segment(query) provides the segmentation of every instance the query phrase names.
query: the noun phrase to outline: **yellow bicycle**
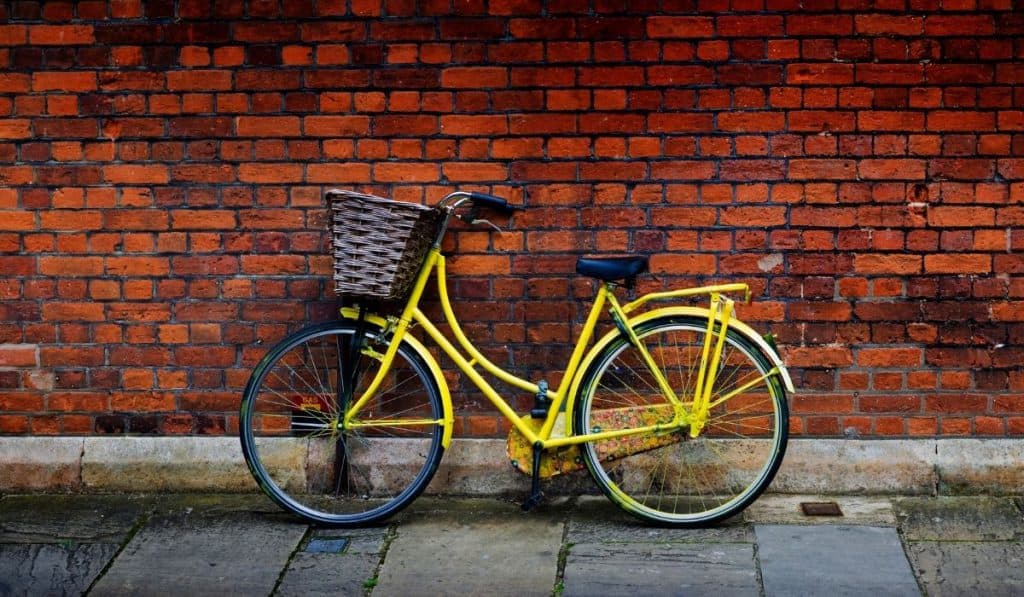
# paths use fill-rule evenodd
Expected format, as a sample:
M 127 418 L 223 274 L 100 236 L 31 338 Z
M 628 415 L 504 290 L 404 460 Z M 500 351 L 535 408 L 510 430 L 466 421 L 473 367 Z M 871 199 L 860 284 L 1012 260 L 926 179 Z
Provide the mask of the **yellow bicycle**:
M 513 375 L 490 361 L 463 333 L 449 300 L 441 242 L 453 217 L 471 224 L 494 225 L 477 217 L 482 209 L 510 213 L 513 209 L 504 199 L 475 192 L 454 192 L 432 209 L 339 190 L 332 197 L 336 209 L 334 229 L 337 289 L 363 298 L 340 310 L 341 319 L 300 329 L 270 349 L 255 368 L 244 391 L 240 412 L 240 434 L 246 462 L 263 491 L 283 508 L 316 523 L 341 526 L 364 525 L 387 518 L 409 504 L 427 487 L 452 439 L 454 412 L 446 376 L 419 335 L 431 339 L 513 425 L 508 448 L 514 464 L 533 478 L 525 510 L 541 500 L 540 479 L 585 466 L 603 492 L 620 507 L 645 521 L 670 526 L 704 526 L 737 514 L 759 496 L 773 479 L 785 453 L 788 431 L 786 392 L 794 391 L 790 377 L 772 343 L 735 317 L 733 294 L 749 302 L 749 287 L 738 283 L 651 293 L 621 304 L 616 288 L 631 287 L 648 266 L 646 256 L 579 259 L 577 273 L 600 280 L 599 289 L 557 389 Z M 482 375 L 481 370 L 515 389 L 534 395 L 534 409 L 519 415 Z M 453 341 L 419 307 L 434 272 L 441 310 Z M 392 315 L 373 312 L 367 297 L 401 299 Z M 591 344 L 604 312 L 609 314 L 608 331 Z M 707 307 L 688 304 L 695 297 L 708 297 Z M 380 245 L 398 242 L 400 256 Z M 354 227 L 366 238 L 350 241 Z

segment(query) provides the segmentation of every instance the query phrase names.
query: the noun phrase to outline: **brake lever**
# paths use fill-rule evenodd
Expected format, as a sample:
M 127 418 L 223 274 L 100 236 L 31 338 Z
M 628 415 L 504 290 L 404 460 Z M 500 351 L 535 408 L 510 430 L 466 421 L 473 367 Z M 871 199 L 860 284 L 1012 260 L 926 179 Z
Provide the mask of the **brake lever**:
M 474 219 L 474 220 L 467 222 L 471 225 L 481 224 L 485 224 L 500 234 L 504 231 L 501 228 L 486 219 Z

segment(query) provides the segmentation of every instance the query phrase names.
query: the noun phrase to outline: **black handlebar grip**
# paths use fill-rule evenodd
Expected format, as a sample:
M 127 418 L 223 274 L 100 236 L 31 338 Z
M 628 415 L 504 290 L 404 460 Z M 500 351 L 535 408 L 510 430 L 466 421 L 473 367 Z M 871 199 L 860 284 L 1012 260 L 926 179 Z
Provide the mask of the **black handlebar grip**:
M 503 198 L 483 193 L 476 192 L 472 192 L 468 194 L 475 205 L 495 210 L 505 214 L 510 214 L 518 208 L 511 205 Z

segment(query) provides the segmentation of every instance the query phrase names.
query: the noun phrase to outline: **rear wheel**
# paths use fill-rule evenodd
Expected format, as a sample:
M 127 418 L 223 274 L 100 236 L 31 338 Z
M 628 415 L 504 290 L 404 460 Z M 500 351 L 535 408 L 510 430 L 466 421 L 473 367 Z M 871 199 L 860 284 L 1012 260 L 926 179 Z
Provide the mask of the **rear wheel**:
M 614 502 L 633 515 L 653 523 L 675 526 L 704 526 L 738 514 L 769 486 L 783 458 L 788 434 L 788 414 L 784 391 L 768 357 L 746 338 L 729 329 L 712 391 L 706 420 L 697 437 L 691 438 L 688 424 L 645 434 L 586 443 L 581 448 L 587 467 L 602 491 Z M 654 425 L 670 425 L 676 412 L 634 345 L 621 335 L 604 348 L 584 373 L 574 407 L 574 428 L 577 434 L 619 430 Z M 639 325 L 635 332 L 686 409 L 692 411 L 708 321 L 694 316 L 665 316 Z M 717 339 L 717 324 L 711 339 Z
M 243 452 L 251 471 L 263 491 L 280 506 L 309 521 L 338 526 L 360 526 L 387 518 L 408 505 L 429 483 L 442 456 L 443 412 L 438 386 L 426 364 L 409 344 L 400 345 L 393 363 L 376 393 L 349 424 L 343 422 L 345 411 L 361 397 L 378 372 L 389 342 L 377 327 L 367 323 L 360 334 L 351 322 L 331 322 L 307 327 L 285 338 L 268 352 L 254 370 L 244 391 L 240 414 L 240 432 Z

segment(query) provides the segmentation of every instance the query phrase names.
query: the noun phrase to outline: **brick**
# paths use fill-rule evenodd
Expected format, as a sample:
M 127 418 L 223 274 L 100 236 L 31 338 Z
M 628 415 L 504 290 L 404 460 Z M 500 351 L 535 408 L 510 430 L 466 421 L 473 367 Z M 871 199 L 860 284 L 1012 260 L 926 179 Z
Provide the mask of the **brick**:
M 885 180 L 923 180 L 926 176 L 926 165 L 924 161 L 920 160 L 892 159 L 866 159 L 859 162 L 858 169 L 860 176 L 866 179 Z
M 39 349 L 38 345 L 30 344 L 0 344 L 0 367 L 39 367 Z
M 991 131 L 995 129 L 995 113 L 982 112 L 952 111 L 946 111 L 932 111 L 927 114 L 927 130 L 932 131 L 955 132 L 976 132 Z
M 819 179 L 832 180 L 855 179 L 857 174 L 857 162 L 849 160 L 813 159 L 794 159 L 789 162 L 789 178 L 797 180 L 808 180 Z
M 884 36 L 901 36 L 910 37 L 919 36 L 923 33 L 925 18 L 921 17 L 904 15 L 890 15 L 875 14 L 871 15 L 858 15 L 854 16 L 856 33 L 861 35 Z
M 848 303 L 826 302 L 807 302 L 805 303 L 797 303 L 789 305 L 789 316 L 791 320 L 800 321 L 834 321 L 841 322 L 848 321 L 852 313 L 852 308 Z
M 499 67 L 450 67 L 441 72 L 441 85 L 447 88 L 469 88 L 473 89 L 505 87 L 509 81 L 507 68 Z
M 503 135 L 508 133 L 508 122 L 506 117 L 502 115 L 478 116 L 449 115 L 440 117 L 441 132 L 446 135 L 467 136 Z
M 232 230 L 236 228 L 237 224 L 235 211 L 223 210 L 211 210 L 207 209 L 201 210 L 191 209 L 193 210 L 171 210 L 171 228 L 185 230 L 217 229 Z
M 857 113 L 857 128 L 862 131 L 884 131 L 888 132 L 899 131 L 916 132 L 925 129 L 925 115 L 918 112 L 894 111 L 866 111 Z
M 923 65 L 907 64 L 856 64 L 856 82 L 877 85 L 916 85 L 925 83 L 925 71 Z
M 98 85 L 96 73 L 92 72 L 34 72 L 32 76 L 32 90 L 37 92 L 46 91 L 66 91 L 79 92 L 96 90 Z
M 739 132 L 767 132 L 780 131 L 785 128 L 785 114 L 773 112 L 732 112 L 719 114 L 718 119 L 719 130 Z
M 31 126 L 31 121 L 22 119 L 11 119 L 0 122 L 0 139 L 22 139 L 32 137 Z
M 110 183 L 137 184 L 166 184 L 169 180 L 169 174 L 166 166 L 158 165 L 109 165 L 103 167 L 103 176 L 105 181 Z
M 796 347 L 785 350 L 784 358 L 789 367 L 847 367 L 853 364 L 853 356 L 848 348 L 820 346 L 816 347 Z
M 73 25 L 64 24 L 60 25 L 34 25 L 28 28 L 30 45 L 48 46 L 67 45 L 91 45 L 96 41 L 94 36 L 93 27 L 89 25 Z
M 850 132 L 856 128 L 856 117 L 853 113 L 847 112 L 819 111 L 790 111 L 788 115 L 789 131 L 841 132 Z
M 671 38 L 676 39 L 699 38 L 709 38 L 713 36 L 714 30 L 714 20 L 710 17 L 655 16 L 647 18 L 646 26 L 647 35 L 653 38 Z
M 166 73 L 167 89 L 171 91 L 205 91 L 230 90 L 232 86 L 232 72 L 224 70 L 206 70 L 196 69 L 184 71 L 170 71 Z
M 368 183 L 371 179 L 371 168 L 370 164 L 350 163 L 348 164 L 310 164 L 306 166 L 306 181 L 313 183 L 344 184 L 361 183 Z
M 104 320 L 104 310 L 103 305 L 95 303 L 73 303 L 51 302 L 43 305 L 42 310 L 42 315 L 45 320 L 56 321 L 100 321 Z
M 974 84 L 978 85 L 991 84 L 994 80 L 995 74 L 992 65 L 974 64 L 930 64 L 925 67 L 926 81 L 931 85 L 963 85 Z
M 508 179 L 508 168 L 502 164 L 482 163 L 447 163 L 442 166 L 442 173 L 445 178 L 453 182 L 502 182 Z
M 856 272 L 870 275 L 887 274 L 911 275 L 922 273 L 923 256 L 915 255 L 893 254 L 863 254 L 854 256 L 854 268 Z
M 646 69 L 647 85 L 662 86 L 705 85 L 713 83 L 715 79 L 715 73 L 711 68 L 703 66 L 651 66 Z
M 31 83 L 31 79 L 29 75 L 17 73 L 0 73 L 0 92 L 9 93 L 24 93 L 29 91 Z
M 995 160 L 964 160 L 958 159 L 956 160 L 931 160 L 928 165 L 928 172 L 929 176 L 936 179 L 957 180 L 989 180 L 995 171 Z
M 777 16 L 746 15 L 744 16 L 720 16 L 715 19 L 716 31 L 718 36 L 725 37 L 771 37 L 780 36 L 783 32 L 783 17 Z
M 54 257 L 40 256 L 39 261 L 39 273 L 49 276 L 71 277 L 84 276 L 96 276 L 103 273 L 103 260 L 99 257 L 74 257 L 68 256 Z
M 648 115 L 647 122 L 648 132 L 676 133 L 697 132 L 711 132 L 715 127 L 713 115 L 709 114 L 658 113 Z
M 26 26 L 22 25 L 0 25 L 0 46 L 14 46 L 27 44 L 28 39 L 28 30 Z
M 917 348 L 865 348 L 857 351 L 856 359 L 857 365 L 862 367 L 885 368 L 912 368 L 922 366 L 922 351 Z
M 378 182 L 435 182 L 439 180 L 439 166 L 431 163 L 392 163 L 382 162 L 373 165 L 373 179 Z
M 239 165 L 239 178 L 241 182 L 277 184 L 302 182 L 303 176 L 303 168 L 301 164 L 288 164 L 276 163 L 272 164 L 246 163 Z
M 846 85 L 854 82 L 854 64 L 817 64 L 807 63 L 805 64 L 791 64 L 786 66 L 785 74 L 787 83 L 793 85 Z
M 818 36 L 835 37 L 853 33 L 854 19 L 851 15 L 804 15 L 788 14 L 785 20 L 786 35 L 791 36 Z
M 715 256 L 707 254 L 659 254 L 651 256 L 650 263 L 651 271 L 656 274 L 679 275 L 700 275 L 715 270 Z
M 981 14 L 979 15 L 930 15 L 926 18 L 924 33 L 928 36 L 976 36 L 991 35 L 995 28 L 992 15 Z
M 355 137 L 368 135 L 370 130 L 370 118 L 365 116 L 308 116 L 303 118 L 303 130 L 307 136 L 318 137 Z
M 936 274 L 978 274 L 992 272 L 992 257 L 984 254 L 937 254 L 935 255 L 926 255 L 924 259 L 925 272 Z
M 243 137 L 283 137 L 300 135 L 300 121 L 298 117 L 292 116 L 266 117 L 257 117 L 245 116 L 237 118 L 236 127 L 237 135 Z

